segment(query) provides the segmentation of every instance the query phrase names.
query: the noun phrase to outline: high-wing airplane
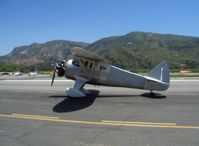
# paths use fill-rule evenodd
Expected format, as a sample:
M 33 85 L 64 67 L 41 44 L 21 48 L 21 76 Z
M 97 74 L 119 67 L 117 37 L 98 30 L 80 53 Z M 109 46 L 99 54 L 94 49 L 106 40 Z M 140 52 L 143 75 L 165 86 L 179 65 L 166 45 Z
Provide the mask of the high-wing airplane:
M 51 85 L 52 87 L 56 73 L 60 77 L 64 76 L 70 79 L 75 80 L 74 88 L 69 88 L 66 92 L 69 97 L 84 97 L 89 94 L 89 90 L 83 88 L 85 84 L 101 85 L 106 86 L 123 87 L 150 90 L 150 94 L 153 95 L 153 91 L 163 91 L 168 89 L 170 84 L 169 68 L 166 62 L 167 61 L 163 61 L 152 69 L 148 74 L 144 76 L 139 74 L 133 73 L 128 71 L 109 64 L 105 59 L 93 53 L 81 48 L 72 48 L 72 52 L 75 58 L 76 59 L 63 60 L 55 65 Z

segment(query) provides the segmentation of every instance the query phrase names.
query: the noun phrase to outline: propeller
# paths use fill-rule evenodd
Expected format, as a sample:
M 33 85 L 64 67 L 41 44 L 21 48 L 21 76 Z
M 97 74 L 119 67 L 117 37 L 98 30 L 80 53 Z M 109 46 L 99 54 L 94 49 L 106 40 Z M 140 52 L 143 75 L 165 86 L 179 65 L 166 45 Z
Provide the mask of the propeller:
M 56 74 L 56 72 L 59 77 L 65 76 L 64 75 L 66 68 L 65 70 L 65 66 L 66 60 L 64 60 L 60 61 L 60 62 L 55 64 L 54 67 L 53 76 L 52 77 L 51 86 L 53 86 L 54 81 Z
M 56 73 L 57 67 L 57 62 L 54 68 L 52 79 L 51 84 L 52 87 L 53 85 Z

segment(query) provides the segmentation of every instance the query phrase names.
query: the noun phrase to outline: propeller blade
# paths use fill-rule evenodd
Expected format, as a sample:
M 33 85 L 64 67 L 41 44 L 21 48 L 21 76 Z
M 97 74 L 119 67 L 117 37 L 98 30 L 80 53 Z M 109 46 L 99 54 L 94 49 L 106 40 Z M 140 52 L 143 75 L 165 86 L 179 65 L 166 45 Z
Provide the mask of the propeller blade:
M 54 82 L 56 72 L 55 70 L 53 73 L 51 84 L 52 87 Z
M 52 79 L 51 84 L 52 87 L 53 85 L 56 73 L 57 66 L 57 62 L 54 68 Z

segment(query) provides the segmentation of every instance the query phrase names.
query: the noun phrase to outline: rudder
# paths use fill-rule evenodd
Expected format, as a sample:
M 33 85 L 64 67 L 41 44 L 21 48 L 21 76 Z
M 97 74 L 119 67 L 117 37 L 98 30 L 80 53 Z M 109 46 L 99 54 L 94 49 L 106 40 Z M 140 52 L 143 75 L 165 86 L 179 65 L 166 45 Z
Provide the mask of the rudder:
M 156 66 L 149 72 L 147 76 L 158 80 L 165 83 L 169 84 L 170 82 L 169 68 L 167 63 L 166 61 L 162 61 L 161 63 Z

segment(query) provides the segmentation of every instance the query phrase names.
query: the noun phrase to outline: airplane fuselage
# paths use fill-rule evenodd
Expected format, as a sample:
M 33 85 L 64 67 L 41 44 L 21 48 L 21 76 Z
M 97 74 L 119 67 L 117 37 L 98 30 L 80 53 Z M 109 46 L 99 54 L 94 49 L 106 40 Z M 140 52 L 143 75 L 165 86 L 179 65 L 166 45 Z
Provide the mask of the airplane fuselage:
M 97 85 L 111 86 L 118 87 L 122 87 L 133 88 L 151 90 L 162 91 L 168 89 L 169 85 L 170 84 L 159 84 L 159 82 L 152 81 L 147 78 L 147 77 L 121 69 L 117 67 L 107 64 L 98 64 L 96 67 L 95 64 L 87 64 L 87 65 L 83 67 L 88 69 L 84 70 L 78 63 L 77 65 L 76 60 L 71 59 L 67 61 L 66 68 L 65 77 L 71 79 L 76 80 L 77 77 L 81 77 L 88 80 L 88 82 L 86 83 Z

